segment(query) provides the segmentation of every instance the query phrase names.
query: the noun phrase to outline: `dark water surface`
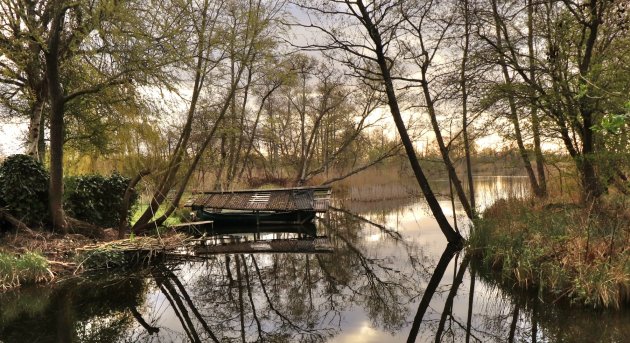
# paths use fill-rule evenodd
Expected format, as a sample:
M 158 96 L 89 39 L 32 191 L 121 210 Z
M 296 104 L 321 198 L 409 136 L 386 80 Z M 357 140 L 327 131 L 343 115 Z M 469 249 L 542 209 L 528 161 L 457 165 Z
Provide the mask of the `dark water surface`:
M 67 281 L 51 287 L 35 287 L 0 294 L 0 342 L 299 342 L 386 342 L 467 341 L 588 342 L 627 342 L 630 337 L 630 316 L 628 312 L 605 313 L 553 304 L 533 294 L 522 294 L 499 287 L 473 265 L 463 252 L 449 251 L 437 225 L 429 214 L 425 203 L 417 199 L 405 201 L 351 203 L 338 200 L 335 205 L 347 211 L 332 210 L 316 222 L 318 236 L 326 235 L 334 249 L 332 253 L 305 254 L 299 253 L 272 253 L 207 255 L 195 261 L 170 262 L 163 266 L 137 272 L 106 272 Z M 523 194 L 527 188 L 525 178 L 492 177 L 475 180 L 481 208 L 501 197 Z M 467 231 L 462 212 L 457 210 L 458 226 L 466 237 Z M 261 239 L 292 237 L 296 234 L 262 234 Z M 450 200 L 440 202 L 447 215 L 453 215 Z

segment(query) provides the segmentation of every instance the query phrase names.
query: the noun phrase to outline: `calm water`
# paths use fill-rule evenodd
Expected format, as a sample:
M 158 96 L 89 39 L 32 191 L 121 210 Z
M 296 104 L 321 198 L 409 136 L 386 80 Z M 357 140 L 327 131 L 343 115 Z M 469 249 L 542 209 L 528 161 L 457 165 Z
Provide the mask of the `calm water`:
M 112 272 L 69 280 L 52 287 L 36 287 L 0 294 L 0 342 L 7 342 L 330 342 L 378 342 L 437 341 L 626 342 L 630 334 L 630 314 L 626 312 L 608 314 L 587 310 L 578 310 L 541 300 L 534 294 L 515 293 L 497 286 L 479 271 L 463 252 L 458 254 L 446 249 L 445 240 L 423 201 L 411 199 L 407 201 L 350 203 L 338 199 L 336 206 L 349 212 L 333 210 L 316 222 L 318 235 L 327 235 L 335 252 L 318 254 L 274 253 L 208 255 L 195 261 L 171 262 L 163 266 L 132 273 Z M 493 177 L 476 179 L 481 208 L 498 198 L 526 192 L 526 179 Z M 464 218 L 460 210 L 453 211 L 449 200 L 440 202 L 448 215 Z M 260 239 L 283 238 L 292 234 L 266 234 Z M 467 231 L 465 223 L 461 221 L 457 224 L 466 237 Z

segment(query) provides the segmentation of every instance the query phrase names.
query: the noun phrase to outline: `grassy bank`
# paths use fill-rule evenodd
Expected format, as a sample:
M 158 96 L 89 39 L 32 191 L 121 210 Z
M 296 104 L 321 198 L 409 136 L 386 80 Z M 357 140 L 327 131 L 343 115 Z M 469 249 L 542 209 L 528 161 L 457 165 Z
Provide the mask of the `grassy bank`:
M 569 299 L 573 302 L 595 307 L 614 308 L 627 307 L 630 303 L 630 202 L 625 199 L 608 200 L 597 206 L 581 207 L 571 203 L 562 204 L 519 199 L 498 200 L 483 213 L 483 218 L 477 221 L 469 241 L 471 249 L 485 267 L 495 270 L 501 281 L 525 288 L 537 288 L 541 293 L 550 295 L 555 299 Z
M 39 254 L 34 252 L 29 252 L 19 255 L 11 253 L 0 252 L 0 290 L 5 290 L 27 284 L 31 284 L 51 280 L 53 275 L 49 268 L 48 262 L 46 258 Z
M 185 247 L 189 243 L 187 234 L 179 233 L 173 230 L 166 230 L 157 237 L 149 236 L 139 236 L 118 240 L 116 231 L 112 229 L 106 229 L 107 236 L 98 241 L 78 234 L 70 234 L 64 235 L 47 232 L 41 232 L 35 235 L 0 236 L 0 291 L 11 289 L 26 285 L 56 281 L 88 271 L 110 268 L 126 269 L 151 265 L 163 261 L 166 253 Z

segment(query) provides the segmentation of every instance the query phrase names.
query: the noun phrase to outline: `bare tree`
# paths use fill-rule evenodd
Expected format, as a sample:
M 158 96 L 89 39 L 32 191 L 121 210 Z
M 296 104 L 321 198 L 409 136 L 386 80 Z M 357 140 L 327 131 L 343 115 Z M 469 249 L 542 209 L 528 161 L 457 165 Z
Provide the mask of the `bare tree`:
M 396 44 L 399 25 L 405 21 L 397 12 L 403 2 L 399 1 L 373 2 L 360 1 L 332 1 L 327 4 L 312 5 L 303 3 L 301 7 L 332 19 L 340 19 L 361 24 L 362 30 L 358 33 L 353 32 L 342 36 L 343 29 L 348 30 L 350 26 L 335 28 L 330 28 L 323 25 L 309 23 L 300 25 L 316 29 L 325 35 L 327 42 L 320 44 L 313 44 L 309 47 L 329 51 L 338 51 L 341 55 L 338 59 L 352 70 L 354 74 L 367 81 L 374 80 L 378 81 L 387 97 L 389 108 L 414 173 L 427 202 L 443 233 L 449 242 L 456 244 L 461 244 L 462 238 L 451 226 L 441 208 L 420 165 L 402 116 L 391 70 L 395 67 L 396 51 L 393 58 L 388 55 L 389 51 L 395 49 L 392 45 Z M 359 36 L 351 37 L 355 34 Z M 468 212 L 472 212 L 468 207 Z

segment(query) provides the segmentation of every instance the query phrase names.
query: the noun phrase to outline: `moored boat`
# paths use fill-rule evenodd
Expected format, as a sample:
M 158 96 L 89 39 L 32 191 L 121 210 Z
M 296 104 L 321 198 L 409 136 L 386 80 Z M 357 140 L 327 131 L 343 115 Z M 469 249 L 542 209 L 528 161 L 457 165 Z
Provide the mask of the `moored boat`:
M 193 199 L 187 204 L 194 211 L 199 220 L 213 221 L 215 226 L 244 225 L 299 225 L 311 222 L 318 213 L 326 212 L 329 206 L 331 191 L 331 187 L 298 187 L 296 188 L 288 188 L 257 190 L 243 190 L 224 192 L 207 192 L 197 193 Z
M 215 226 L 242 225 L 302 225 L 313 220 L 317 212 L 304 210 L 263 212 L 259 211 L 235 211 L 215 212 L 203 210 L 198 210 L 196 214 L 199 219 L 204 220 L 209 220 L 213 221 Z

